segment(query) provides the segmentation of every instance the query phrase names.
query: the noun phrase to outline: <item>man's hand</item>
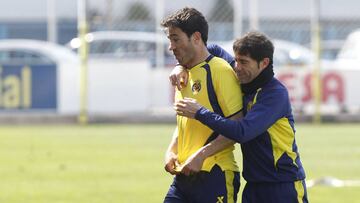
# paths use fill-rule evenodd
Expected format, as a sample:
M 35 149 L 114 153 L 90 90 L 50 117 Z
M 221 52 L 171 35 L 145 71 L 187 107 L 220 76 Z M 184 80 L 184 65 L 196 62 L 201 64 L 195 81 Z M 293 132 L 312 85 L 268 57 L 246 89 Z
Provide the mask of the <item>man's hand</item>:
M 181 173 L 182 173 L 187 176 L 191 175 L 200 171 L 202 167 L 204 161 L 206 157 L 203 156 L 202 152 L 202 148 L 195 153 L 190 156 L 182 166 L 182 168 Z
M 179 172 L 176 171 L 176 168 L 179 164 L 177 159 L 177 155 L 175 153 L 171 152 L 167 152 L 165 158 L 165 167 L 164 167 L 167 172 L 173 175 L 175 175 L 179 173 Z
M 202 107 L 195 99 L 189 98 L 185 98 L 179 101 L 174 104 L 174 108 L 177 114 L 177 115 L 184 116 L 190 118 L 195 118 L 195 115 L 198 110 Z
M 177 87 L 178 90 L 180 90 L 185 87 L 186 87 L 188 80 L 188 73 L 186 69 L 180 65 L 177 65 L 172 71 L 169 76 L 169 79 L 172 85 Z

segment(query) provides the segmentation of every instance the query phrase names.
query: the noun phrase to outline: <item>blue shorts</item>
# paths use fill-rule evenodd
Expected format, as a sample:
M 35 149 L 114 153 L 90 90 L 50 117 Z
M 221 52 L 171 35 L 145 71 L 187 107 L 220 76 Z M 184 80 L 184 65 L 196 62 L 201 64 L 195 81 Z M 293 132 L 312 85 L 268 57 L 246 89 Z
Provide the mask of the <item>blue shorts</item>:
M 242 203 L 308 203 L 306 187 L 304 179 L 299 181 L 291 182 L 269 183 L 246 183 L 242 195 Z
M 240 176 L 239 172 L 227 171 L 222 171 L 218 165 L 215 165 L 210 172 L 202 171 L 194 175 L 188 176 L 182 175 L 176 175 L 172 184 L 165 198 L 164 203 L 232 203 L 236 202 L 240 184 Z

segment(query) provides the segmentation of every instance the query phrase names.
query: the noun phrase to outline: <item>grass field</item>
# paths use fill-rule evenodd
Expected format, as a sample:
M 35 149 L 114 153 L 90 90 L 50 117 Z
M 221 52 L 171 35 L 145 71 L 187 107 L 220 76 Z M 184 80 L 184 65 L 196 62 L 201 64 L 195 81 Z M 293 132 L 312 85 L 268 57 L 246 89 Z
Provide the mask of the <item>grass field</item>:
M 0 203 L 7 203 L 157 203 L 162 202 L 164 196 L 172 179 L 163 169 L 163 160 L 164 152 L 170 140 L 174 125 L 94 125 L 90 126 L 0 126 Z M 297 139 L 303 163 L 306 170 L 308 179 L 330 176 L 347 180 L 360 180 L 360 124 L 345 125 L 338 124 L 317 126 L 309 125 L 297 125 Z M 316 186 L 308 189 L 310 202 L 317 203 L 360 203 L 360 187 L 337 187 Z M 240 154 L 238 149 L 236 153 L 239 158 Z

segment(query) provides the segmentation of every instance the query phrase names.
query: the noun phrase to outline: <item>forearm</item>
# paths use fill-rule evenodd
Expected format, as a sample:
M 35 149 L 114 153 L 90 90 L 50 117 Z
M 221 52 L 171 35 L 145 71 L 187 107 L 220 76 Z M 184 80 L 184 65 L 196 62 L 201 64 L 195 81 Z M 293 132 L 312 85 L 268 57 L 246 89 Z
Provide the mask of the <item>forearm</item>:
M 171 174 L 174 175 L 178 172 L 176 171 L 177 163 L 177 129 L 175 129 L 172 139 L 165 154 L 165 170 Z
M 235 121 L 221 117 L 219 114 L 214 113 L 203 107 L 199 108 L 196 113 L 194 117 L 202 123 L 206 125 L 213 130 L 221 134 L 226 137 L 236 141 L 240 143 L 244 143 L 253 139 L 260 135 L 266 131 L 275 123 L 280 119 L 284 117 L 288 108 L 289 102 L 288 96 L 286 91 L 280 89 L 278 90 L 272 90 L 271 94 L 262 95 L 258 96 L 257 101 L 247 113 L 245 117 L 239 121 Z
M 216 154 L 217 153 L 235 144 L 236 143 L 232 140 L 225 137 L 221 135 L 220 134 L 217 138 L 208 144 L 202 147 L 199 152 L 199 155 L 203 157 L 203 159 L 205 159 Z
M 251 136 L 245 136 L 245 131 L 243 125 L 243 120 L 241 121 L 236 121 L 224 118 L 217 114 L 208 110 L 207 108 L 202 107 L 202 108 L 198 110 L 194 118 L 198 120 L 202 123 L 206 125 L 213 130 L 222 134 L 223 136 L 235 141 L 239 143 L 243 143 L 247 141 L 253 137 Z
M 177 127 L 174 131 L 171 142 L 170 143 L 168 147 L 166 152 L 168 153 L 173 152 L 171 153 L 177 154 L 177 143 L 178 145 L 177 139 L 178 141 L 177 136 Z
M 232 140 L 223 136 L 224 135 L 219 135 L 218 137 L 200 149 L 200 154 L 205 158 L 212 156 L 221 151 L 237 143 Z M 242 112 L 239 112 L 228 119 L 232 120 L 240 120 L 243 116 Z

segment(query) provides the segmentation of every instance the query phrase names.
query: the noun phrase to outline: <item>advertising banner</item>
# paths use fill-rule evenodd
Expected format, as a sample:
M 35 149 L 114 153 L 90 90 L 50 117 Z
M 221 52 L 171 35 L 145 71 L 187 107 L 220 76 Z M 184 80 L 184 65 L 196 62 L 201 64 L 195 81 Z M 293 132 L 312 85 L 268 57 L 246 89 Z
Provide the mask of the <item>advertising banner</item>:
M 0 111 L 17 110 L 15 111 L 32 110 L 56 110 L 57 106 L 57 87 L 56 66 L 55 64 L 23 66 L 24 65 L 3 65 L 0 66 Z

